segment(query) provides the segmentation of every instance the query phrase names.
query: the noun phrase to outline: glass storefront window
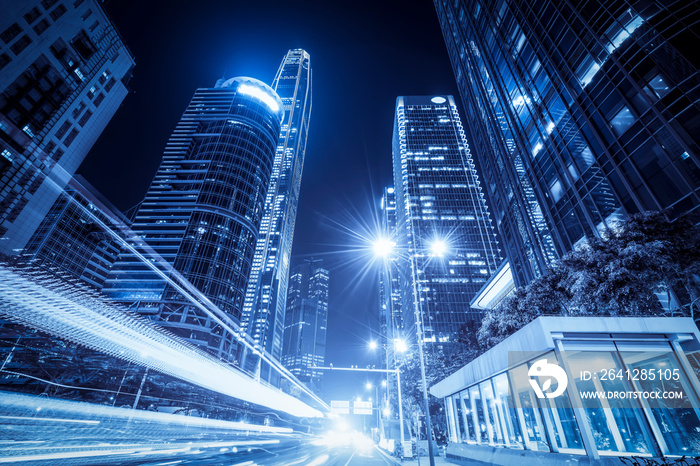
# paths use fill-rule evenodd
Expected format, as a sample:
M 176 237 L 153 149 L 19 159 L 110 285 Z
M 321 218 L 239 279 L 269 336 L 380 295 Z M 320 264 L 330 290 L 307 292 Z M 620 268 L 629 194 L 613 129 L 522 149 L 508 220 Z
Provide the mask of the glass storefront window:
M 565 356 L 568 361 L 571 372 L 570 377 L 574 382 L 576 388 L 581 395 L 581 400 L 587 420 L 591 428 L 596 448 L 600 454 L 625 452 L 652 456 L 653 450 L 650 433 L 646 428 L 638 402 L 632 399 L 611 397 L 607 398 L 586 398 L 587 394 L 628 393 L 632 388 L 623 376 L 624 369 L 617 356 L 613 341 L 606 342 L 565 342 Z
M 506 373 L 497 376 L 492 379 L 495 395 L 495 401 L 496 413 L 501 425 L 506 443 L 510 448 L 523 448 L 523 441 L 516 415 L 516 411 L 512 402 L 510 395 L 508 379 Z
M 471 400 L 471 404 L 472 418 L 474 419 L 474 423 L 476 427 L 476 439 L 477 443 L 481 443 L 488 444 L 490 440 L 488 435 L 484 408 L 481 402 L 481 397 L 478 386 L 474 386 L 469 389 L 469 396 Z
M 541 404 L 548 430 L 556 451 L 563 453 L 580 454 L 586 454 L 578 425 L 568 396 L 559 396 L 554 398 L 547 398 L 538 400 Z M 553 363 L 558 363 L 553 351 L 541 357 L 537 358 L 539 360 L 544 358 Z M 546 380 L 538 380 L 541 387 Z
M 465 435 L 465 431 L 462 402 L 458 394 L 452 398 L 454 408 L 455 424 L 457 429 L 456 432 L 456 437 L 462 442 L 466 441 Z
M 518 414 L 521 419 L 524 431 L 524 441 L 528 450 L 551 451 L 547 439 L 545 429 L 537 402 L 535 394 L 528 382 L 527 368 L 524 364 L 514 368 L 509 371 L 511 381 L 513 382 L 514 403 L 517 408 Z
M 652 428 L 663 453 L 667 455 L 678 455 L 683 456 L 700 455 L 700 414 L 698 410 L 699 403 L 688 376 L 694 377 L 694 374 L 687 374 L 681 366 L 670 345 L 665 342 L 649 342 L 645 344 L 635 343 L 617 343 L 618 349 L 631 375 L 632 382 L 638 391 L 653 392 L 664 394 L 681 393 L 680 397 L 669 398 L 665 397 L 643 401 L 652 413 Z
M 465 390 L 460 393 L 460 398 L 459 402 L 461 402 L 465 428 L 462 435 L 463 441 L 472 443 L 476 441 L 475 432 L 475 426 L 472 414 L 471 413 L 471 404 L 468 390 Z
M 490 380 L 486 380 L 479 385 L 482 396 L 482 400 L 486 417 L 486 421 L 489 443 L 494 444 L 504 444 L 505 442 L 502 434 L 501 423 L 496 411 L 496 407 L 493 389 Z
M 450 396 L 445 398 L 445 407 L 447 415 L 447 419 L 449 438 L 451 442 L 458 442 L 459 440 L 455 425 L 454 400 L 454 396 Z

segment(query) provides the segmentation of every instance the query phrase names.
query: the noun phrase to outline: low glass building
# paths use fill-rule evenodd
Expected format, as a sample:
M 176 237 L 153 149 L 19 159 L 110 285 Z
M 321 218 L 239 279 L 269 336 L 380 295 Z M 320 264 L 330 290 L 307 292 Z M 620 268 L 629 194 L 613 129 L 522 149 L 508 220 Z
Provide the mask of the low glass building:
M 700 333 L 690 318 L 588 317 L 540 317 L 430 389 L 433 395 L 444 399 L 450 442 L 447 451 L 448 458 L 497 464 L 535 464 L 577 461 L 585 454 L 593 464 L 607 456 L 654 458 L 700 456 L 700 382 Z

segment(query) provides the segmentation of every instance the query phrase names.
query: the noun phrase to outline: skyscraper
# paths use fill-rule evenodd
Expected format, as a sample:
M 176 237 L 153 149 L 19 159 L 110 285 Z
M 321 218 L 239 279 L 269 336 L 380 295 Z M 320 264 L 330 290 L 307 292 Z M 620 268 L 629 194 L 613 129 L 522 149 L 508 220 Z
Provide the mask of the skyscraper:
M 217 81 L 216 87 L 198 89 L 167 143 L 161 164 L 131 227 L 152 250 L 217 306 L 235 323 L 240 321 L 245 291 L 250 273 L 256 239 L 262 218 L 284 111 L 282 102 L 271 87 L 255 79 L 240 77 Z M 134 307 L 138 312 L 149 315 L 174 333 L 226 360 L 233 358 L 236 349 L 235 338 L 209 315 L 204 315 L 178 292 L 166 279 L 152 271 L 142 259 L 131 251 L 123 250 L 107 282 L 105 292 L 115 300 Z M 167 266 L 162 269 L 166 276 L 171 273 Z
M 284 344 L 282 362 L 299 380 L 309 383 L 317 391 L 320 387 L 322 372 L 312 368 L 324 365 L 325 355 L 329 294 L 329 271 L 323 268 L 323 260 L 308 260 L 293 269 L 289 283 L 289 290 L 286 310 L 284 334 Z
M 0 253 L 18 254 L 33 234 L 69 180 L 128 93 L 126 85 L 135 62 L 97 0 L 62 2 L 53 0 L 2 2 L 0 12 Z
M 597 236 L 615 220 L 639 211 L 669 209 L 671 217 L 697 210 L 700 203 L 700 91 L 698 87 L 700 61 L 692 44 L 697 43 L 698 32 L 691 26 L 698 4 L 681 1 L 649 2 L 640 1 L 526 2 L 468 0 L 434 1 L 468 120 L 467 130 L 516 284 L 523 285 L 545 272 L 546 267 L 584 238 Z
M 45 266 L 54 267 L 87 284 L 96 289 L 101 289 L 121 249 L 122 241 L 131 222 L 80 175 L 75 175 L 64 189 L 28 243 L 23 253 L 26 258 Z
M 471 320 L 480 320 L 481 314 L 470 309 L 469 302 L 500 264 L 501 258 L 495 234 L 455 103 L 452 96 L 408 96 L 397 98 L 393 137 L 394 186 L 396 201 L 398 265 L 404 327 L 410 332 L 410 323 L 415 322 L 414 311 L 418 305 L 423 318 L 423 327 L 425 341 L 448 342 L 461 325 Z
M 403 319 L 401 309 L 401 294 L 399 274 L 397 269 L 398 257 L 392 254 L 385 258 L 387 262 L 380 268 L 379 293 L 379 298 L 381 313 L 380 320 L 381 332 L 388 342 L 396 338 L 400 338 L 403 327 Z M 397 218 L 395 189 L 387 186 L 384 190 L 381 200 L 381 228 L 386 236 L 385 240 L 392 243 L 396 241 L 396 234 Z
M 269 188 L 267 192 L 262 219 L 243 307 L 242 325 L 258 345 L 277 359 L 281 357 L 291 250 L 300 188 L 312 101 L 310 55 L 302 49 L 294 49 L 286 54 L 271 86 L 281 98 L 285 114 L 276 151 Z

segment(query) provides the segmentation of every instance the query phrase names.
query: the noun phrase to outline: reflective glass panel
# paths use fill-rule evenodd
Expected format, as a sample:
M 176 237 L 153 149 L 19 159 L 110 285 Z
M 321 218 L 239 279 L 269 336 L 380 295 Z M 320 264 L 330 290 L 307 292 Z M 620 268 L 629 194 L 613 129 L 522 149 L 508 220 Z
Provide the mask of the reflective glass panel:
M 522 365 L 510 370 L 511 378 L 513 382 L 513 391 L 516 398 L 515 402 L 518 409 L 518 413 L 522 420 L 525 429 L 524 438 L 526 444 L 526 448 L 530 450 L 550 451 L 549 445 L 547 439 L 545 429 L 537 402 L 536 396 L 528 381 L 527 369 L 526 365 Z
M 640 407 L 636 400 L 613 396 L 628 393 L 631 389 L 625 375 L 624 367 L 620 364 L 612 342 L 605 342 L 604 346 L 610 346 L 613 351 L 586 351 L 566 350 L 565 355 L 568 360 L 576 388 L 579 392 L 586 417 L 592 431 L 595 445 L 599 453 L 612 452 L 630 452 L 650 456 L 653 452 L 650 435 L 644 424 Z M 602 394 L 607 397 L 595 397 Z M 602 346 L 596 342 L 596 347 Z
M 618 343 L 620 353 L 631 374 L 632 382 L 638 391 L 661 393 L 662 397 L 646 401 L 653 416 L 651 420 L 652 428 L 664 454 L 685 456 L 700 455 L 700 417 L 696 406 L 700 406 L 695 392 L 688 377 L 696 377 L 694 373 L 688 374 L 684 371 L 670 346 L 666 342 L 663 352 L 660 347 L 655 351 L 642 351 L 640 346 L 625 345 Z M 676 393 L 673 398 L 670 393 Z

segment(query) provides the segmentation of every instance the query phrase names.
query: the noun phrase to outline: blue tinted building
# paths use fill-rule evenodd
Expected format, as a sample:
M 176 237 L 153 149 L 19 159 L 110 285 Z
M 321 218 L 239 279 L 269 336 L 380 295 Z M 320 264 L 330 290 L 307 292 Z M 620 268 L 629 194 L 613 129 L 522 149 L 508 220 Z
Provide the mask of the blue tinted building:
M 700 119 L 699 56 L 693 48 L 697 41 L 697 3 L 681 1 L 648 2 L 636 1 L 528 2 L 524 1 L 434 0 L 467 117 L 466 130 L 485 183 L 486 192 L 516 285 L 523 285 L 545 272 L 550 264 L 584 238 L 597 236 L 615 220 L 639 211 L 669 209 L 673 218 L 685 212 L 697 213 L 700 202 Z
M 281 99 L 285 114 L 275 154 L 269 188 L 267 192 L 249 280 L 243 305 L 242 326 L 259 346 L 277 359 L 281 359 L 291 251 L 312 102 L 310 55 L 302 49 L 288 51 L 282 62 L 273 82 L 272 87 Z M 263 370 L 262 376 L 267 379 L 270 375 Z
M 397 265 L 404 330 L 409 334 L 415 334 L 411 327 L 421 309 L 425 341 L 446 342 L 467 321 L 481 321 L 480 311 L 471 310 L 469 303 L 501 262 L 501 256 L 487 207 L 458 112 L 452 96 L 407 96 L 397 98 L 393 136 L 394 194 L 396 201 L 396 221 Z
M 13 255 L 21 252 L 128 93 L 127 84 L 135 61 L 97 0 L 62 2 L 52 0 L 0 3 L 0 253 Z
M 289 290 L 286 310 L 282 362 L 298 379 L 308 384 L 316 391 L 320 390 L 323 375 L 321 370 L 314 370 L 314 367 L 324 366 L 326 345 L 329 296 L 329 284 L 330 274 L 328 270 L 323 267 L 323 260 L 308 260 L 292 270 L 289 283 Z
M 282 101 L 268 85 L 251 78 L 239 77 L 219 81 L 214 88 L 202 88 L 197 90 L 166 145 L 162 162 L 133 222 L 133 230 L 151 251 L 146 261 L 130 250 L 123 250 L 103 290 L 113 299 L 125 304 L 152 318 L 174 333 L 224 359 L 235 358 L 235 338 L 210 316 L 202 313 L 168 283 L 168 275 L 177 272 L 236 323 L 241 319 L 244 297 L 273 168 L 284 110 Z M 156 274 L 145 262 L 159 256 L 168 267 L 162 267 L 164 276 Z

